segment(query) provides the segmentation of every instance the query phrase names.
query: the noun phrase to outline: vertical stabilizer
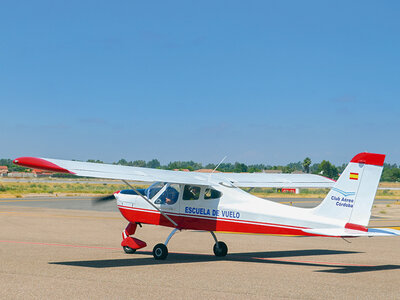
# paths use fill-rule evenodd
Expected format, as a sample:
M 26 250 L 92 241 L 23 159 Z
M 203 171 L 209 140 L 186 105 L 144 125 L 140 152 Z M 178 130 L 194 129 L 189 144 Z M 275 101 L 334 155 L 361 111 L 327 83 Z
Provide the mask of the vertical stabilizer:
M 343 172 L 334 186 L 320 205 L 314 209 L 314 213 L 318 215 L 335 219 L 342 221 L 346 228 L 364 230 L 368 223 L 370 218 L 372 206 L 382 171 L 385 155 L 372 153 L 360 153 L 354 157 Z

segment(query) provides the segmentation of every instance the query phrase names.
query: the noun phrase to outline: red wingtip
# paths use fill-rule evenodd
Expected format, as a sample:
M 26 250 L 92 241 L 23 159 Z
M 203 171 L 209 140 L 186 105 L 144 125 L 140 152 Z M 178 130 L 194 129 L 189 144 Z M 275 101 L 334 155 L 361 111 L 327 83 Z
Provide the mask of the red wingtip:
M 39 169 L 46 170 L 54 172 L 65 173 L 74 174 L 74 173 L 55 164 L 49 161 L 40 158 L 30 157 L 21 157 L 13 160 L 14 164 L 26 167 Z
M 382 154 L 378 154 L 374 153 L 363 152 L 356 155 L 351 161 L 351 162 L 356 163 L 361 163 L 366 164 L 379 166 L 383 166 L 383 165 L 385 158 L 386 155 Z

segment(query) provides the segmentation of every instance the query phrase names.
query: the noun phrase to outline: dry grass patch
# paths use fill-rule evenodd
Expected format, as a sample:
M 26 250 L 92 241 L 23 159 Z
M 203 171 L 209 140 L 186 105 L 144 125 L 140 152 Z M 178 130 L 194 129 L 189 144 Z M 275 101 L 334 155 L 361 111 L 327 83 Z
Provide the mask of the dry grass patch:
M 100 184 L 78 183 L 48 183 L 16 182 L 4 182 L 4 181 L 0 183 L 0 197 L 4 198 L 5 196 L 18 197 L 22 197 L 22 195 L 48 195 L 52 196 L 67 195 L 79 195 L 86 194 L 90 195 L 95 194 L 110 194 L 116 191 L 129 188 L 123 184 Z M 142 188 L 144 186 L 135 186 L 138 188 Z

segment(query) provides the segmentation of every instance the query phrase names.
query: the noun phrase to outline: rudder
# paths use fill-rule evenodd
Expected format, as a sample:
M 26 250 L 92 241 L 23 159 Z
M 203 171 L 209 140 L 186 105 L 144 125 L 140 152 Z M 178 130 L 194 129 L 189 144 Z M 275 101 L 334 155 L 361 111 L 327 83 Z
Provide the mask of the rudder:
M 319 206 L 314 209 L 314 213 L 317 215 L 334 219 L 343 222 L 343 226 L 347 228 L 363 230 L 368 224 L 370 218 L 372 206 L 382 171 L 385 155 L 381 154 L 369 153 L 364 152 L 358 154 L 352 159 L 343 172 L 334 186 Z

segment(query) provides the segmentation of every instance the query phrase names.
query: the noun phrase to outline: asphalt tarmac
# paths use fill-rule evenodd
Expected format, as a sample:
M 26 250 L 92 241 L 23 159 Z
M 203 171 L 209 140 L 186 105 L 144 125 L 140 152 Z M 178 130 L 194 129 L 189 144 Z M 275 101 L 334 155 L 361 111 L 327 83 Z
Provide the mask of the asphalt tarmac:
M 216 258 L 212 253 L 213 239 L 208 232 L 178 232 L 168 244 L 170 253 L 166 261 L 155 261 L 151 253 L 153 245 L 165 241 L 171 229 L 148 225 L 139 228 L 135 236 L 147 242 L 148 246 L 135 254 L 125 254 L 120 247 L 121 233 L 127 223 L 115 209 L 115 204 L 111 202 L 105 206 L 92 207 L 89 199 L 75 198 L 71 199 L 61 198 L 41 199 L 24 198 L 20 199 L 1 199 L 0 212 L 0 297 L 4 299 L 67 298 L 81 299 L 96 298 L 118 299 L 151 298 L 177 299 L 182 298 L 199 298 L 302 299 L 340 298 L 351 299 L 398 299 L 400 294 L 400 237 L 350 239 L 349 243 L 341 238 L 323 238 L 281 237 L 257 235 L 217 234 L 229 247 L 229 254 L 224 258 Z M 380 203 L 375 203 L 372 226 L 400 226 L 400 205 Z M 297 200 L 300 204 L 313 199 Z
M 34 197 L 14 198 L 0 198 L 0 205 L 9 205 L 25 207 L 38 207 L 49 208 L 72 209 L 83 210 L 106 211 L 118 211 L 114 202 L 106 202 L 99 205 L 93 205 L 92 203 L 93 197 L 50 197 L 32 196 Z M 269 198 L 268 200 L 288 205 L 291 205 L 304 208 L 311 208 L 316 206 L 324 199 L 306 198 Z M 400 202 L 400 199 L 375 199 L 375 204 L 390 204 Z

